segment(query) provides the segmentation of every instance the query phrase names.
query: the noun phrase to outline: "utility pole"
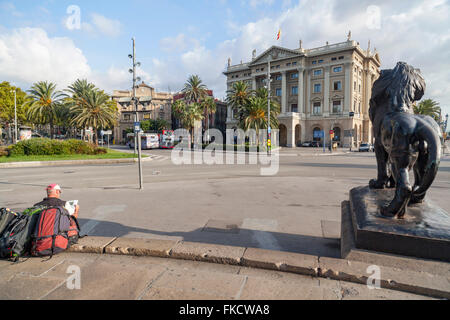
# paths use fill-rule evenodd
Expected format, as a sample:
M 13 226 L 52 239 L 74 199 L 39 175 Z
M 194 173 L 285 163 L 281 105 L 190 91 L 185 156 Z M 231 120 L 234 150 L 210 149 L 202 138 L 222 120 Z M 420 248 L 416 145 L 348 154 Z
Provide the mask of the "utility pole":
M 268 133 L 267 150 L 269 157 L 271 154 L 271 144 L 272 146 L 271 137 L 271 119 L 270 115 L 271 89 L 271 73 L 270 71 L 271 67 L 270 62 L 270 58 L 269 56 L 268 63 L 268 73 L 267 80 L 268 100 Z
M 133 68 L 129 70 L 133 75 L 133 95 L 132 100 L 135 107 L 135 135 L 134 133 L 135 139 L 135 154 L 137 149 L 138 156 L 139 178 L 139 189 L 143 191 L 143 181 L 142 166 L 141 143 L 141 132 L 140 125 L 138 129 L 137 126 L 139 122 L 138 113 L 138 102 L 136 98 L 136 81 L 140 81 L 140 77 L 136 77 L 136 66 L 140 66 L 140 62 L 136 62 L 135 40 L 133 36 L 132 40 L 133 50 L 132 56 L 130 53 L 129 57 L 133 62 Z
M 12 92 L 10 93 L 14 92 L 14 122 L 15 126 L 14 133 L 14 144 L 16 144 L 18 139 L 17 122 L 17 112 L 16 95 L 16 90 L 18 89 L 15 89 L 10 91 Z

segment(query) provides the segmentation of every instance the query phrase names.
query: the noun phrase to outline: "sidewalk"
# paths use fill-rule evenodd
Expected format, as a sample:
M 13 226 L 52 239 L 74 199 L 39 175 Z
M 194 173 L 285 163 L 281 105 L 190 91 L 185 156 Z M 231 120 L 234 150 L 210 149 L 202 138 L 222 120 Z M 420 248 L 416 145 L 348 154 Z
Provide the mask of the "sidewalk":
M 410 262 L 390 257 L 388 261 L 396 267 L 381 266 L 381 289 L 371 290 L 367 285 L 367 277 L 364 273 L 369 263 L 350 261 L 259 249 L 234 247 L 174 241 L 116 238 L 88 237 L 83 239 L 69 251 L 55 256 L 50 260 L 39 258 L 24 259 L 18 264 L 0 260 L 0 299 L 101 299 L 113 299 L 216 300 L 299 300 L 308 299 L 317 300 L 378 299 L 433 299 L 428 295 L 416 294 L 404 291 L 430 292 L 439 298 L 448 295 L 448 264 L 423 261 L 414 259 Z
M 64 253 L 53 257 L 49 262 L 39 258 L 32 258 L 22 263 L 15 265 L 5 261 L 0 261 L 0 300 L 20 299 L 47 300 L 161 300 L 283 300 L 324 299 L 328 300 L 369 299 L 431 299 L 427 297 L 385 289 L 377 290 L 370 290 L 364 285 L 344 282 L 288 273 L 243 267 L 164 258 L 70 253 Z M 76 286 L 76 279 L 70 278 L 78 267 L 80 272 L 79 290 Z

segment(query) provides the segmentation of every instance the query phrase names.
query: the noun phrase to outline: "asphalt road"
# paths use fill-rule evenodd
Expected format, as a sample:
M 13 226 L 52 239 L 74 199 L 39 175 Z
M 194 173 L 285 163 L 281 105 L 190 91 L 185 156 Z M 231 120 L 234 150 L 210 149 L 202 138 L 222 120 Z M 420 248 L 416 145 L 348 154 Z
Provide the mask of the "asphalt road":
M 153 158 L 143 163 L 144 173 L 144 191 L 138 190 L 138 169 L 137 164 L 75 166 L 9 169 L 0 169 L 0 206 L 19 209 L 28 207 L 41 200 L 45 195 L 45 187 L 51 183 L 59 183 L 63 189 L 63 200 L 79 200 L 81 205 L 80 220 L 83 232 L 89 235 L 182 240 L 196 242 L 253 247 L 334 257 L 339 257 L 341 202 L 348 199 L 350 188 L 366 185 L 370 179 L 376 177 L 376 161 L 373 153 L 357 153 L 333 155 L 323 155 L 322 150 L 290 149 L 281 151 L 279 172 L 273 176 L 261 176 L 260 165 L 173 165 L 170 150 L 143 151 Z M 428 196 L 429 201 L 450 212 L 450 156 L 445 156 L 442 162 L 440 172 Z

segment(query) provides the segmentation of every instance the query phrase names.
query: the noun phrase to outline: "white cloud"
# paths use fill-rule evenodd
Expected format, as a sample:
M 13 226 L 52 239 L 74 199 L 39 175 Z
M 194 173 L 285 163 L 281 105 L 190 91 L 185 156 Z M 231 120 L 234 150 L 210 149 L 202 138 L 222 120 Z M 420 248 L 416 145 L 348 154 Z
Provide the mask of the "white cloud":
M 22 28 L 0 33 L 0 70 L 1 78 L 6 79 L 13 82 L 31 84 L 37 81 L 47 80 L 58 83 L 59 89 L 77 79 L 89 76 L 91 71 L 86 59 L 81 50 L 74 45 L 73 41 L 67 38 L 58 37 L 50 38 L 44 30 L 39 28 Z
M 81 25 L 77 28 L 68 28 L 67 21 L 71 19 L 71 17 L 65 17 L 62 22 L 65 28 L 71 30 L 76 30 L 80 29 L 86 33 L 92 36 L 98 36 L 100 35 L 114 38 L 120 36 L 122 33 L 123 27 L 122 23 L 118 20 L 110 19 L 102 15 L 95 13 L 91 13 L 89 23 L 82 19 L 84 16 L 80 13 L 80 23 Z
M 91 16 L 93 25 L 103 34 L 111 37 L 115 37 L 120 35 L 122 30 L 122 25 L 120 21 L 107 18 L 99 14 L 93 13 Z
M 371 39 L 372 49 L 376 47 L 382 59 L 382 68 L 393 68 L 397 61 L 404 61 L 422 70 L 427 83 L 426 97 L 439 100 L 445 112 L 450 112 L 450 93 L 448 89 L 450 82 L 450 25 L 448 18 L 450 14 L 450 3 L 444 0 L 426 0 L 394 1 L 382 0 L 375 2 L 380 10 L 380 29 L 368 27 L 367 8 L 375 3 L 370 0 L 347 1 L 329 0 L 318 1 L 303 0 L 279 14 L 264 18 L 241 25 L 232 22 L 230 14 L 225 19 L 230 29 L 229 34 L 232 38 L 219 44 L 214 48 L 207 48 L 199 44 L 175 56 L 167 57 L 160 61 L 158 66 L 154 65 L 151 72 L 156 73 L 163 89 L 168 82 L 181 88 L 189 73 L 199 74 L 206 84 L 215 90 L 216 96 L 223 97 L 226 89 L 226 79 L 221 73 L 224 69 L 228 57 L 232 58 L 233 64 L 250 60 L 253 48 L 260 54 L 272 45 L 278 45 L 293 49 L 298 48 L 300 38 L 305 48 L 312 48 L 325 45 L 326 41 L 333 43 L 346 41 L 347 33 L 351 30 L 353 39 L 360 42 L 363 49 L 367 48 L 368 39 Z M 276 35 L 280 27 L 282 31 L 282 39 L 276 42 Z M 257 5 L 270 0 L 254 1 L 249 4 Z

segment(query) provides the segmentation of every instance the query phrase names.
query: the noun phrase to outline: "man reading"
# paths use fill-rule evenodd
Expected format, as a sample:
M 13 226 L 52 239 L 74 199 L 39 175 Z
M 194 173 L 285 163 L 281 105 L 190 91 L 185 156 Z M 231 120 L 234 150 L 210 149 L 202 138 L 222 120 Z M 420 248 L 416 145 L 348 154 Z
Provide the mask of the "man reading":
M 59 207 L 65 207 L 66 203 L 67 202 L 60 199 L 60 198 L 62 191 L 61 187 L 57 184 L 51 184 L 46 188 L 47 196 L 47 197 L 43 199 L 44 200 L 36 204 L 33 206 Z M 75 206 L 75 211 L 73 215 L 77 220 L 78 218 L 79 208 L 79 204 Z

